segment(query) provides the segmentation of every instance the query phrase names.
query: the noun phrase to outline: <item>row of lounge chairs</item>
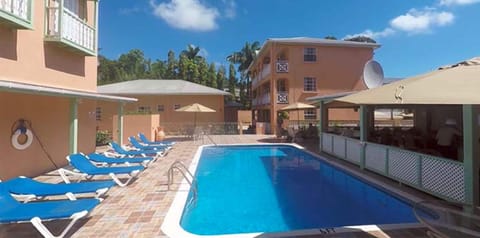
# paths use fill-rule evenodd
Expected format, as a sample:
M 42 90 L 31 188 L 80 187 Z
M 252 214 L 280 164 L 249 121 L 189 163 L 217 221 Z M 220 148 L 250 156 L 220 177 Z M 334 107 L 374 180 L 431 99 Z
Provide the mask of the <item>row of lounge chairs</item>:
M 134 137 L 128 138 L 132 146 L 126 149 L 114 142 L 110 142 L 110 150 L 104 154 L 92 153 L 87 155 L 82 153 L 68 155 L 67 158 L 73 170 L 62 168 L 57 171 L 65 182 L 59 184 L 45 183 L 21 176 L 0 183 L 0 223 L 10 223 L 31 222 L 36 229 L 45 237 L 64 237 L 78 220 L 86 216 L 103 200 L 102 196 L 112 187 L 116 185 L 122 187 L 126 186 L 142 171 L 149 165 L 161 157 L 165 156 L 172 147 L 174 142 L 161 143 L 148 141 L 143 134 L 139 134 L 140 142 Z M 41 221 L 71 219 L 70 222 L 58 236 L 54 236 L 51 232 Z M 83 179 L 90 179 L 98 175 L 109 175 L 113 180 L 79 182 Z M 53 196 L 62 196 L 68 199 L 44 200 Z M 127 181 L 122 182 L 119 175 L 128 175 Z M 77 183 L 70 183 L 75 176 Z M 94 195 L 88 197 L 89 193 Z

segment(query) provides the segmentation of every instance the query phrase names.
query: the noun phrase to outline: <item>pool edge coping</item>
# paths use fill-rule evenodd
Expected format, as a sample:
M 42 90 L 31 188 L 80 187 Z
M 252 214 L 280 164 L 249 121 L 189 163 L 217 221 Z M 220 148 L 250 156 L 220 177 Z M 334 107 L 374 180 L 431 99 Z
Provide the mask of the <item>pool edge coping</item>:
M 242 238 L 262 236 L 265 237 L 284 237 L 304 235 L 327 235 L 333 229 L 333 233 L 338 234 L 352 232 L 365 232 L 376 231 L 381 232 L 386 230 L 412 228 L 424 228 L 425 226 L 419 223 L 390 224 L 380 225 L 372 225 L 350 226 L 320 229 L 320 228 L 297 230 L 285 232 L 275 232 L 265 233 L 261 232 L 253 233 L 228 234 L 220 235 L 199 235 L 188 232 L 181 227 L 180 222 L 190 189 L 190 186 L 184 177 L 178 189 L 175 193 L 174 199 L 168 210 L 161 227 L 162 232 L 169 237 L 192 238 Z M 376 188 L 393 195 L 406 202 L 413 204 L 423 200 L 416 196 L 405 192 L 354 169 L 348 167 L 336 162 L 332 159 L 312 152 L 301 146 L 295 143 L 237 143 L 235 144 L 212 144 L 199 146 L 191 162 L 188 166 L 190 172 L 195 175 L 201 153 L 205 147 L 220 146 L 243 146 L 254 145 L 258 146 L 265 145 L 282 145 L 291 146 L 300 149 L 333 166 L 338 167 L 348 173 L 365 181 Z

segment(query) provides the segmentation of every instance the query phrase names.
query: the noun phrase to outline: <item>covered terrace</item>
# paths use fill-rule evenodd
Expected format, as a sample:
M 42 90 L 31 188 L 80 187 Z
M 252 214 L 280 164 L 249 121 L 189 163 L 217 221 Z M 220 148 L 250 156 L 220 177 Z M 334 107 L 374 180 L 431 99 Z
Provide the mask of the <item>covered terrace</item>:
M 321 151 L 332 155 L 340 159 L 356 164 L 362 169 L 369 170 L 443 199 L 461 204 L 470 212 L 479 205 L 479 169 L 480 97 L 478 93 L 480 86 L 480 58 L 475 58 L 431 72 L 372 89 L 345 96 L 316 98 L 312 99 L 320 109 L 319 135 L 320 139 L 319 146 Z M 335 108 L 349 108 L 360 112 L 357 124 L 339 128 L 339 124 L 329 123 L 328 111 Z M 439 148 L 438 141 L 439 130 L 446 125 L 459 131 L 457 138 L 451 141 L 452 153 L 446 153 Z M 392 114 L 388 124 L 384 123 L 374 114 L 380 110 L 397 112 L 396 117 Z

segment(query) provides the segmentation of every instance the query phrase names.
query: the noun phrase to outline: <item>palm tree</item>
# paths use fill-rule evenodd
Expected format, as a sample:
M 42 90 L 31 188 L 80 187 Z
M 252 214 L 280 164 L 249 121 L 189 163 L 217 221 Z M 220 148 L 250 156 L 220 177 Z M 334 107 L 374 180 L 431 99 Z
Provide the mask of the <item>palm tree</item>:
M 251 63 L 256 59 L 257 53 L 257 52 L 260 48 L 260 44 L 257 40 L 251 44 L 247 41 L 244 46 L 240 51 L 234 52 L 230 55 L 227 58 L 227 62 L 228 61 L 235 64 L 239 64 L 238 68 L 238 72 L 240 72 L 241 76 L 241 80 L 246 80 L 247 90 L 247 97 L 251 96 L 250 95 L 250 85 L 248 72 L 247 70 Z
M 200 48 L 191 44 L 190 43 L 187 47 L 187 49 L 182 51 L 181 54 L 186 56 L 188 59 L 193 60 L 196 62 L 199 62 L 197 61 L 201 59 L 204 57 L 199 56 Z

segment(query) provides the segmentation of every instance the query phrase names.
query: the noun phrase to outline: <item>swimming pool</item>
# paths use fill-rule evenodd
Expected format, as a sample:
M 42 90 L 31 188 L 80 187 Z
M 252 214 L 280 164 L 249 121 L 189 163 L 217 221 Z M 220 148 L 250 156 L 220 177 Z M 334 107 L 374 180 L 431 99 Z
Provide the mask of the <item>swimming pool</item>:
M 198 184 L 198 198 L 194 206 L 184 206 L 180 224 L 186 232 L 200 235 L 211 235 L 265 232 L 282 232 L 302 229 L 340 227 L 344 226 L 378 224 L 411 223 L 416 221 L 410 205 L 352 176 L 300 149 L 287 145 L 219 146 L 203 147 L 195 174 Z

